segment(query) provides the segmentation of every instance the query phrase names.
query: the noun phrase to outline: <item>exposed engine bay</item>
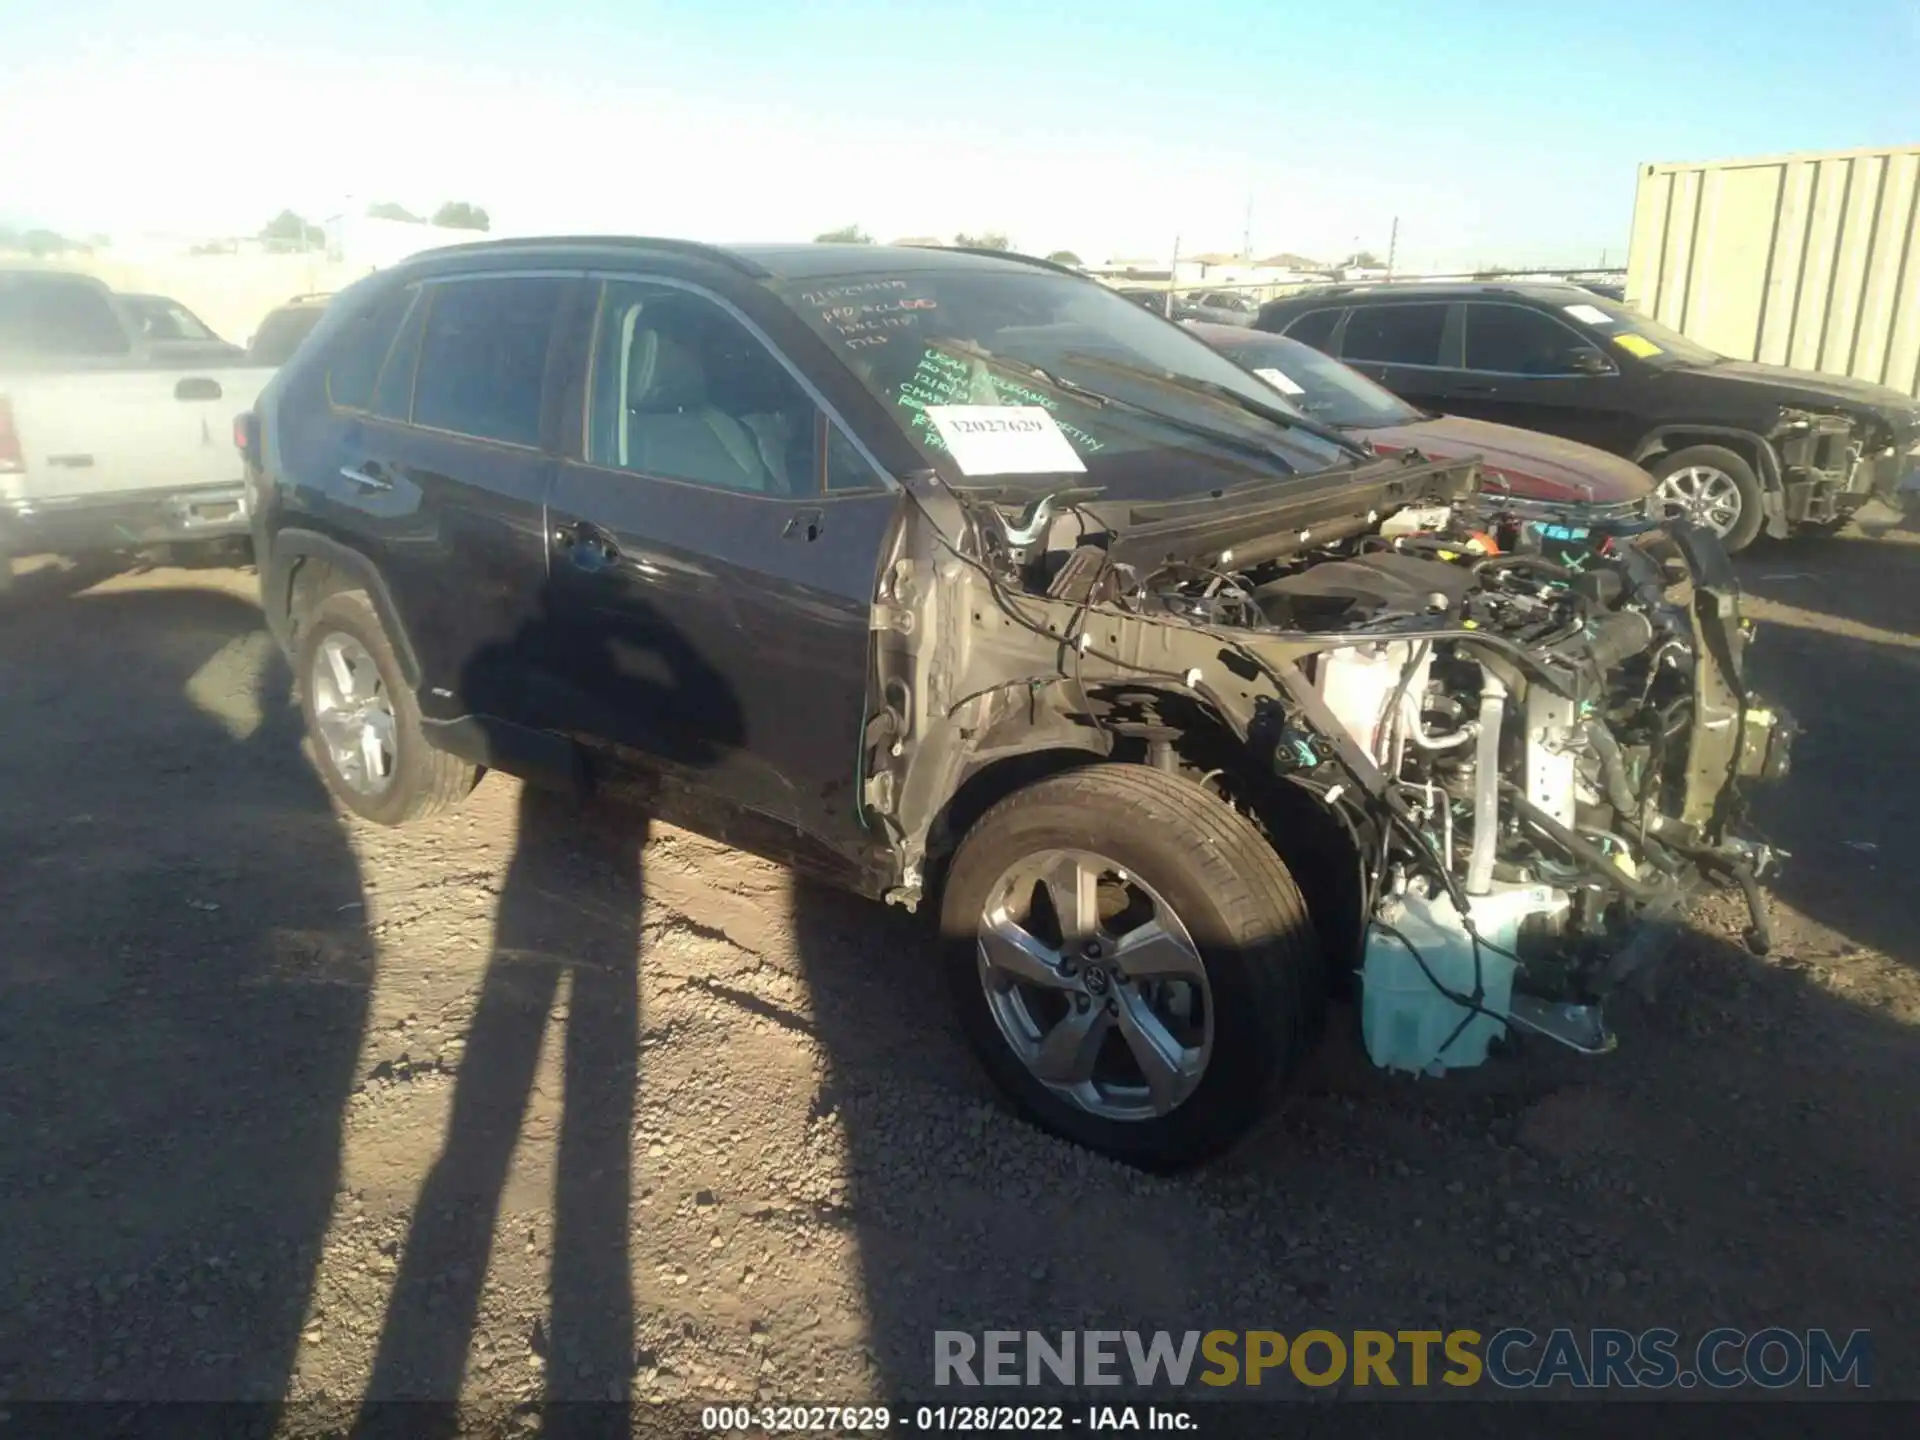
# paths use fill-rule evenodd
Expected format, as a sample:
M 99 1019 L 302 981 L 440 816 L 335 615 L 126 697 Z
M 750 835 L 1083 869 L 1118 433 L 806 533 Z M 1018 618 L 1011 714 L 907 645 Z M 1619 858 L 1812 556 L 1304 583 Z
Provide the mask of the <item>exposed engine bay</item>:
M 921 508 L 944 535 L 918 553 L 904 536 L 875 613 L 889 704 L 868 752 L 866 799 L 896 830 L 903 866 L 892 898 L 911 904 L 946 801 L 988 764 L 1062 745 L 1187 773 L 1257 819 L 1307 890 L 1333 966 L 1359 973 L 1368 1050 L 1378 1064 L 1428 1073 L 1478 1062 L 1511 1026 L 1593 1053 L 1612 1047 L 1600 1003 L 1676 935 L 1689 897 L 1709 883 L 1746 893 L 1754 948 L 1768 944 L 1759 880 L 1774 856 L 1739 835 L 1739 782 L 1785 773 L 1793 723 L 1747 694 L 1740 675 L 1747 634 L 1725 553 L 1703 533 L 1634 516 L 1576 531 L 1516 520 L 1478 490 L 1475 467 L 1410 457 L 1332 488 L 1111 507 L 1086 490 L 1025 499 L 951 491 L 928 478 Z M 1330 825 L 1296 825 L 1302 798 Z

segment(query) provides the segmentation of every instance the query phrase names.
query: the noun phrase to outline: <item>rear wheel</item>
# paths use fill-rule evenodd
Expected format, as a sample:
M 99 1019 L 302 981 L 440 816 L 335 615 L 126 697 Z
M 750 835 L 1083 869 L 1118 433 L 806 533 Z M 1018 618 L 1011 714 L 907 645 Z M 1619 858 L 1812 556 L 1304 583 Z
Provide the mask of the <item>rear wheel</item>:
M 1667 517 L 1684 519 L 1719 536 L 1729 555 L 1745 549 L 1758 535 L 1764 518 L 1761 487 L 1750 464 L 1740 455 L 1726 447 L 1702 445 L 1688 447 L 1660 458 L 1651 466 L 1659 502 Z
M 300 625 L 296 662 L 303 711 L 318 766 L 332 794 L 356 814 L 381 824 L 397 825 L 430 815 L 460 802 L 477 783 L 477 768 L 431 746 L 424 737 L 417 705 L 371 602 L 359 591 L 341 591 L 326 595 Z
M 1128 1162 L 1159 1170 L 1192 1163 L 1231 1145 L 1262 1112 L 1276 1082 L 1291 1072 L 1317 1033 L 1325 999 L 1322 961 L 1306 907 L 1285 866 L 1252 824 L 1222 801 L 1188 781 L 1138 765 L 1098 765 L 1043 780 L 998 804 L 966 835 L 949 872 L 941 911 L 947 979 L 962 1027 L 991 1075 L 1021 1108 L 1054 1132 Z

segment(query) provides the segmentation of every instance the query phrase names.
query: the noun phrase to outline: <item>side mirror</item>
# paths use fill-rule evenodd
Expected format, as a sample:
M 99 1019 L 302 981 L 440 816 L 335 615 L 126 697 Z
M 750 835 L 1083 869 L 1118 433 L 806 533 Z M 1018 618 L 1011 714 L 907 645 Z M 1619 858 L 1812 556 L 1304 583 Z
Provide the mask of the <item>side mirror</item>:
M 1614 373 L 1615 368 L 1610 360 L 1596 348 L 1580 345 L 1567 352 L 1566 358 L 1570 371 L 1575 374 L 1595 376 Z

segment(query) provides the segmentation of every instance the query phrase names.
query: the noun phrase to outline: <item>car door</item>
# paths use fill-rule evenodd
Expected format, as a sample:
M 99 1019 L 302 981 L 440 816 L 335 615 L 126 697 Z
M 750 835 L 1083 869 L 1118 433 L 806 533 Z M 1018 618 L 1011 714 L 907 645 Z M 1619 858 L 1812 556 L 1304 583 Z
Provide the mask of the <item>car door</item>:
M 1580 332 L 1541 309 L 1511 301 L 1475 300 L 1463 305 L 1463 362 L 1436 409 L 1548 433 L 1613 450 L 1625 448 L 1629 386 L 1617 365 Z
M 1443 301 L 1413 301 L 1356 305 L 1349 312 L 1339 340 L 1339 359 L 1414 405 L 1438 411 L 1449 380 L 1448 365 L 1455 351 L 1456 331 L 1452 305 Z
M 421 666 L 420 701 L 428 720 L 484 715 L 523 724 L 537 723 L 532 694 L 520 683 L 536 633 L 546 570 L 544 500 L 553 475 L 548 395 L 560 382 L 549 373 L 569 296 L 586 282 L 551 276 L 459 275 L 419 284 L 364 407 L 341 416 L 332 461 L 323 477 L 328 517 L 378 566 Z
M 617 764 L 637 761 L 677 772 L 727 801 L 797 827 L 846 856 L 862 849 L 856 760 L 868 705 L 870 618 L 881 548 L 900 501 L 808 384 L 739 309 L 715 293 L 668 278 L 607 279 L 594 326 L 583 455 L 560 464 L 549 500 L 551 662 L 568 710 L 567 728 Z

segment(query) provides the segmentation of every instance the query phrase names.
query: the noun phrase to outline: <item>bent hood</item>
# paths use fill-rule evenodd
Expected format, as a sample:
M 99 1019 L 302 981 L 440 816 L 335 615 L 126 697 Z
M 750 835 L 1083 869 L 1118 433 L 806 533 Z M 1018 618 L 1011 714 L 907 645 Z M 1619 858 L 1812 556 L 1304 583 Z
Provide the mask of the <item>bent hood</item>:
M 1412 448 L 1434 459 L 1453 459 L 1479 455 L 1489 476 L 1504 478 L 1513 496 L 1535 500 L 1609 505 L 1642 499 L 1653 490 L 1651 477 L 1629 461 L 1583 444 L 1550 435 L 1457 416 L 1445 416 L 1410 424 L 1369 429 L 1359 433 L 1378 450 L 1386 454 Z M 1498 478 L 1484 488 L 1499 489 Z

